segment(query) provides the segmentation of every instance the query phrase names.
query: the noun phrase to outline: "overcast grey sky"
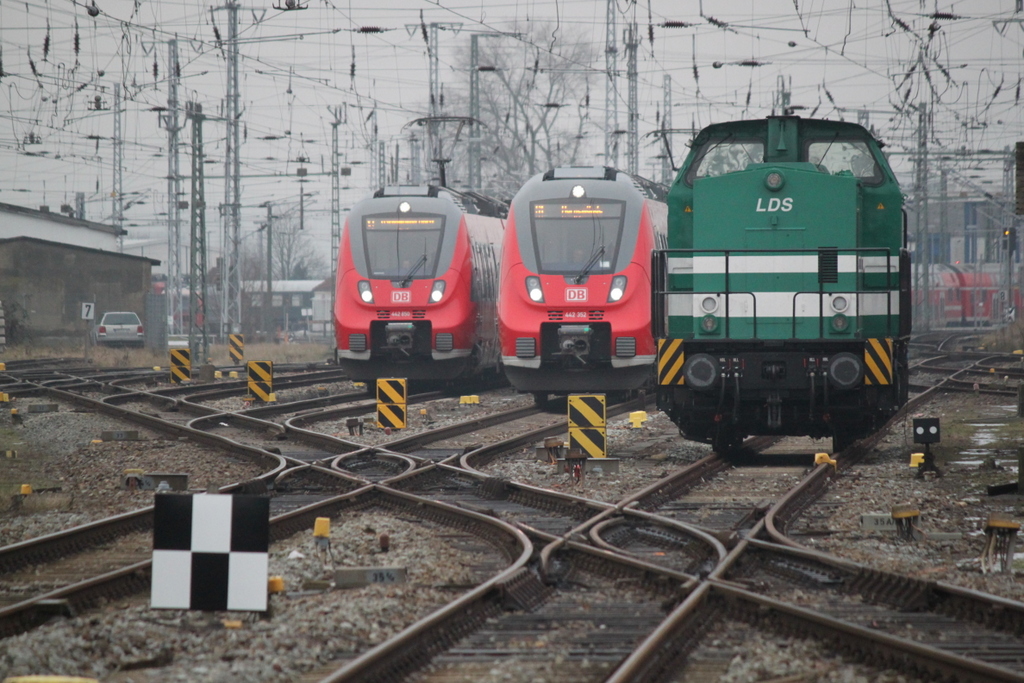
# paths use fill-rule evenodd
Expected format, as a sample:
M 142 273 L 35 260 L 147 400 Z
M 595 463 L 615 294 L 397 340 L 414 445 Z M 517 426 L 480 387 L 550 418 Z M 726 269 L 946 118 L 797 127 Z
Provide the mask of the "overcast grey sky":
M 642 42 L 639 48 L 639 135 L 655 130 L 663 99 L 663 74 L 672 77 L 672 123 L 677 128 L 769 114 L 782 77 L 792 84 L 792 104 L 804 106 L 803 115 L 857 120 L 857 110 L 865 110 L 902 173 L 911 170 L 904 153 L 915 145 L 916 114 L 909 105 L 934 102 L 933 153 L 1000 149 L 1024 138 L 1024 109 L 1020 105 L 1021 78 L 1024 73 L 1024 13 L 1016 13 L 1017 0 L 979 0 L 937 3 L 933 0 L 759 0 L 702 3 L 696 0 L 618 0 L 620 126 L 625 126 L 626 79 L 620 38 L 626 23 L 636 20 Z M 341 129 L 343 159 L 354 168 L 342 197 L 343 209 L 370 193 L 367 117 L 375 110 L 380 138 L 390 143 L 404 139 L 403 126 L 428 111 L 428 55 L 420 24 L 444 23 L 439 46 L 440 78 L 446 93 L 466 93 L 469 77 L 465 56 L 471 32 L 505 31 L 516 24 L 546 22 L 550 29 L 542 47 L 556 52 L 571 41 L 590 43 L 595 59 L 572 77 L 589 79 L 591 95 L 586 132 L 587 163 L 603 163 L 606 17 L 608 3 L 595 0 L 309 0 L 305 11 L 279 11 L 268 2 L 242 4 L 239 23 L 242 116 L 243 234 L 253 231 L 264 214 L 260 202 L 297 203 L 296 158 L 309 158 L 307 227 L 321 244 L 329 245 L 331 187 L 327 175 L 313 175 L 330 169 L 331 106 L 346 105 L 349 121 Z M 196 0 L 94 0 L 99 14 L 91 16 L 85 3 L 65 0 L 0 1 L 0 202 L 57 210 L 84 191 L 90 220 L 111 220 L 113 84 L 122 84 L 127 249 L 158 258 L 166 211 L 167 139 L 154 108 L 167 106 L 168 39 L 179 39 L 182 99 L 200 102 L 208 114 L 220 113 L 226 89 L 226 61 L 218 39 L 228 38 L 227 15 L 222 4 Z M 210 121 L 205 127 L 210 246 L 220 245 L 217 205 L 224 200 L 223 175 L 224 125 Z M 947 161 L 955 176 L 978 190 L 1000 191 L 1003 159 L 987 156 Z M 641 150 L 640 173 L 653 176 L 658 148 L 646 138 Z M 686 134 L 673 140 L 677 161 L 685 155 Z M 517 38 L 500 38 L 500 49 L 519 50 Z M 181 171 L 188 174 L 189 156 L 182 154 Z M 104 108 L 92 110 L 98 95 Z

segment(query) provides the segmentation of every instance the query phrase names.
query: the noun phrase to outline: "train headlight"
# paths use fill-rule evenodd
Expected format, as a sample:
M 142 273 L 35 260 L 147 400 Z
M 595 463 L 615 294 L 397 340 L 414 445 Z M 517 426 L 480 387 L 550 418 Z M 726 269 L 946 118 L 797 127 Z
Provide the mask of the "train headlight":
M 706 390 L 714 387 L 720 376 L 719 364 L 716 358 L 707 354 L 695 354 L 686 360 L 682 369 L 686 385 L 696 390 Z
M 430 296 L 430 302 L 437 303 L 442 299 L 445 289 L 446 284 L 444 280 L 436 280 L 433 284 Z
M 358 282 L 358 289 L 360 297 L 364 302 L 370 304 L 374 302 L 374 299 L 370 282 L 364 280 Z
M 717 311 L 719 303 L 716 297 L 709 296 L 702 299 L 700 306 L 702 310 L 705 314 L 711 314 Z
M 849 306 L 849 301 L 845 296 L 837 295 L 832 298 L 830 303 L 833 310 L 838 313 L 844 313 Z
M 864 367 L 861 359 L 852 353 L 844 352 L 835 355 L 828 361 L 828 374 L 830 383 L 837 389 L 846 390 L 852 389 L 859 385 L 863 378 Z
M 620 300 L 624 295 L 627 283 L 627 277 L 622 275 L 612 277 L 611 285 L 608 297 L 608 302 L 615 302 Z
M 765 176 L 764 183 L 768 190 L 773 191 L 781 190 L 785 183 L 785 178 L 779 171 L 771 171 Z
M 399 205 L 399 211 L 402 213 L 408 213 L 411 209 L 411 204 L 407 201 L 402 201 Z
M 846 332 L 849 328 L 849 320 L 846 315 L 840 313 L 833 316 L 831 320 L 831 326 L 833 331 L 838 332 Z
M 544 303 L 544 298 L 543 291 L 541 287 L 541 282 L 539 277 L 535 276 L 528 276 L 526 279 L 526 287 L 528 295 L 532 301 L 539 303 Z
M 585 188 L 581 185 L 576 185 L 572 188 L 571 193 L 574 198 L 580 198 L 584 197 L 586 193 Z
M 712 333 L 716 331 L 718 327 L 718 320 L 716 316 L 708 314 L 703 317 L 701 321 L 701 329 L 706 333 Z

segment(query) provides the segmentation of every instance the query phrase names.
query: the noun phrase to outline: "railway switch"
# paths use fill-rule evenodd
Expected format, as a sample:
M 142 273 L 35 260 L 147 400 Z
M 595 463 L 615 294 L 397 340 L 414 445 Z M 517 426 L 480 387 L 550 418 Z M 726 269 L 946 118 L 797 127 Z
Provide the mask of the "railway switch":
M 319 517 L 315 519 L 313 534 L 314 538 L 315 552 L 319 559 L 326 563 L 329 557 L 333 563 L 333 557 L 330 540 L 330 518 L 324 517 Z
M 917 523 L 920 517 L 920 511 L 912 505 L 892 505 L 891 515 L 896 527 L 897 536 L 902 540 L 908 541 L 912 541 L 916 540 L 916 533 Z
M 980 558 L 980 566 L 982 573 L 999 572 L 1012 572 L 1012 563 L 1014 555 L 1017 536 L 1021 525 L 1013 520 L 1009 514 L 996 512 L 989 515 L 985 529 L 986 543 Z

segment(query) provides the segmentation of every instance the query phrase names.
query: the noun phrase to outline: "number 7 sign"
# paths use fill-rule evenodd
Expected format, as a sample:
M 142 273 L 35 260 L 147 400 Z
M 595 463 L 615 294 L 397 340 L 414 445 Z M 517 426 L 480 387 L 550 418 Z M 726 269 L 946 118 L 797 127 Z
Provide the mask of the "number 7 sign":
M 84 320 L 93 320 L 94 318 L 95 304 L 90 302 L 82 302 L 82 311 L 81 318 Z

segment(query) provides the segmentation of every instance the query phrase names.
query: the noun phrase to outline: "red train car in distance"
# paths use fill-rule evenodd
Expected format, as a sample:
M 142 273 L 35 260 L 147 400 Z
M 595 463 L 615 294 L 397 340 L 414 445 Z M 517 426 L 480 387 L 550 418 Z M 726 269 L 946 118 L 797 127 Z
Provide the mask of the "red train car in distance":
M 533 392 L 540 403 L 551 393 L 630 391 L 639 388 L 653 377 L 656 349 L 651 329 L 651 250 L 657 245 L 664 248 L 667 219 L 664 186 L 607 167 L 570 167 L 554 169 L 531 178 L 514 197 L 505 230 L 502 254 L 498 320 L 503 370 L 511 384 L 520 391 Z
M 353 380 L 371 381 L 384 376 L 447 381 L 486 372 L 497 372 L 499 355 L 494 306 L 497 293 L 498 253 L 508 206 L 481 195 L 432 186 L 390 186 L 352 207 L 341 235 L 334 315 L 339 364 Z

